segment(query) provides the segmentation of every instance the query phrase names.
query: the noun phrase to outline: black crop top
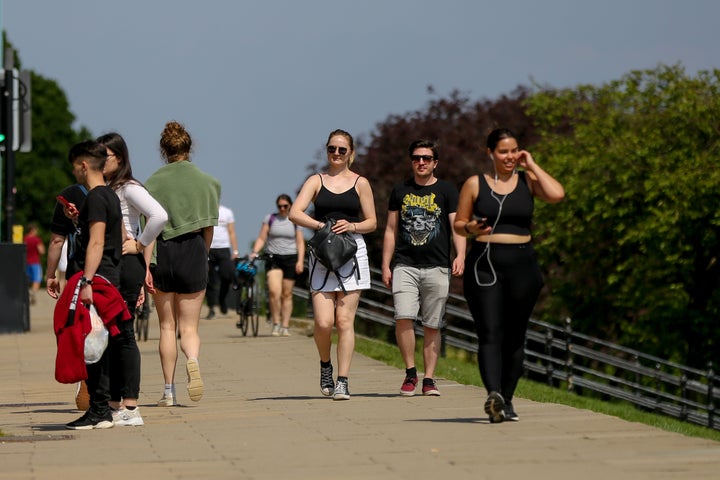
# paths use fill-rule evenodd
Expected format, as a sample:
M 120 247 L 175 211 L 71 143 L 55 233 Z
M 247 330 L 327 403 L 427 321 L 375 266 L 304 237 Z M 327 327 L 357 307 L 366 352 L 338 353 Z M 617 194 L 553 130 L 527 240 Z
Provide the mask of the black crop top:
M 520 235 L 529 235 L 534 207 L 534 199 L 529 189 L 525 172 L 520 170 L 517 186 L 513 191 L 506 195 L 494 194 L 484 175 L 480 173 L 479 194 L 473 208 L 473 215 L 480 217 L 486 217 L 488 225 L 495 226 L 492 233 L 500 233 Z M 501 200 L 502 202 L 502 209 L 499 220 L 497 219 Z
M 322 186 L 314 201 L 314 218 L 321 221 L 326 218 L 343 219 L 353 222 L 360 222 L 360 200 L 359 195 L 355 188 L 360 177 L 357 177 L 354 185 L 346 191 L 338 194 L 332 192 L 327 189 L 322 181 L 322 175 L 319 174 Z

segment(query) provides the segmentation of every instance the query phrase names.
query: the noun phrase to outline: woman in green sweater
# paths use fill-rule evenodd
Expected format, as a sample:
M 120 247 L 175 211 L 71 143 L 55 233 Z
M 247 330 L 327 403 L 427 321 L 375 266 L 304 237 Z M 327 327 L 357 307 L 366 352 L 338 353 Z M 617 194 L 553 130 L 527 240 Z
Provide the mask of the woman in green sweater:
M 198 359 L 200 347 L 198 324 L 208 278 L 207 258 L 213 234 L 213 228 L 218 222 L 220 187 L 219 181 L 203 172 L 190 161 L 191 139 L 184 127 L 176 122 L 168 122 L 165 127 L 160 140 L 161 153 L 167 164 L 155 172 L 145 183 L 146 188 L 168 213 L 168 221 L 157 240 L 156 259 L 152 261 L 150 252 L 146 253 L 146 260 L 151 266 L 151 273 L 145 281 L 149 292 L 153 293 L 160 324 L 159 350 L 165 385 L 163 397 L 158 402 L 159 406 L 176 406 L 176 396 L 174 383 L 177 358 L 177 336 L 180 335 L 180 347 L 187 359 L 186 368 L 188 379 L 187 390 L 191 401 L 199 401 L 203 395 L 204 385 L 200 375 Z

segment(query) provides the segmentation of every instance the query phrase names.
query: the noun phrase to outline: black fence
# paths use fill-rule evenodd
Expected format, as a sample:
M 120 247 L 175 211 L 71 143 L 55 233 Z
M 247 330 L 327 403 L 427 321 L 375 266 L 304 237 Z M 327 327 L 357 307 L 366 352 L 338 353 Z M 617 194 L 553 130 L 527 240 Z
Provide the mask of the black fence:
M 625 400 L 644 410 L 667 415 L 685 421 L 720 430 L 715 403 L 720 393 L 720 378 L 715 374 L 712 364 L 708 364 L 707 370 L 694 369 L 587 335 L 572 331 L 572 322 L 568 317 L 561 326 L 531 319 L 526 340 L 525 374 L 529 378 L 582 395 L 591 392 L 600 398 Z M 446 310 L 447 327 L 443 331 L 443 348 L 448 346 L 477 353 L 477 337 L 474 331 L 473 321 L 462 296 L 450 295 Z M 381 283 L 379 270 L 372 269 L 372 291 L 362 293 L 357 319 L 388 326 L 394 325 L 391 292 Z M 308 289 L 296 287 L 293 294 L 308 299 Z M 415 334 L 422 335 L 422 329 L 417 326 Z

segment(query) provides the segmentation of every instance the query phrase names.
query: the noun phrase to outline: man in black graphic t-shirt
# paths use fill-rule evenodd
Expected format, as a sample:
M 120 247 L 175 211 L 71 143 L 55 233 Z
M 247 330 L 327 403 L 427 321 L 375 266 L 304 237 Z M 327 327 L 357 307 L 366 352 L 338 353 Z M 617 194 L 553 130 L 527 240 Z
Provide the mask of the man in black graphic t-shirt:
M 397 342 L 406 365 L 406 377 L 400 389 L 401 396 L 413 396 L 418 382 L 417 370 L 414 363 L 415 343 L 414 322 L 421 317 L 424 330 L 424 342 L 423 353 L 425 373 L 422 390 L 423 395 L 441 395 L 433 379 L 441 344 L 440 334 L 449 288 L 450 274 L 458 276 L 463 274 L 466 244 L 466 239 L 454 233 L 452 228 L 458 201 L 458 190 L 454 185 L 433 176 L 438 163 L 438 147 L 433 141 L 417 140 L 407 149 L 412 163 L 413 177 L 393 188 L 389 200 L 388 217 L 383 246 L 382 275 L 384 284 L 393 291 Z M 451 243 L 455 246 L 456 257 L 451 261 Z

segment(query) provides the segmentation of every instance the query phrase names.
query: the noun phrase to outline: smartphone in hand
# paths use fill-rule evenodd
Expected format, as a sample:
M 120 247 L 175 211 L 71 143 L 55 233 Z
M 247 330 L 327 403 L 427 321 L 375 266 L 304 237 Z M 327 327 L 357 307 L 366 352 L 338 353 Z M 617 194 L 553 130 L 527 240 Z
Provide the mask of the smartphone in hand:
M 487 224 L 487 218 L 485 217 L 479 217 L 475 215 L 474 214 L 473 219 L 477 222 L 477 226 L 480 228 L 486 228 L 490 225 Z
M 78 211 L 74 204 L 73 204 L 61 195 L 58 195 L 56 198 L 58 202 L 62 204 L 63 206 L 69 210 L 70 214 L 70 215 L 74 215 L 78 213 Z

